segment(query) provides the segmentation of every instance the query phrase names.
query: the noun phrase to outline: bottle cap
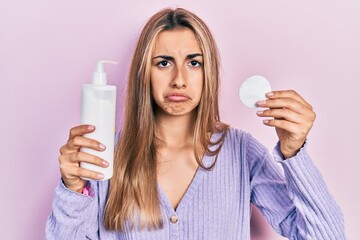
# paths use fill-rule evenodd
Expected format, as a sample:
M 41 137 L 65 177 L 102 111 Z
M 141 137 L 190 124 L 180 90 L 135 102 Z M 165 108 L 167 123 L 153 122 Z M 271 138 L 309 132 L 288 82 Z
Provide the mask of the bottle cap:
M 118 63 L 114 61 L 100 60 L 102 61 L 98 61 L 97 64 L 96 69 L 93 75 L 93 82 L 91 83 L 98 85 L 106 85 L 107 83 L 107 76 L 105 70 L 104 72 L 104 68 L 103 64 L 105 63 L 116 64 Z

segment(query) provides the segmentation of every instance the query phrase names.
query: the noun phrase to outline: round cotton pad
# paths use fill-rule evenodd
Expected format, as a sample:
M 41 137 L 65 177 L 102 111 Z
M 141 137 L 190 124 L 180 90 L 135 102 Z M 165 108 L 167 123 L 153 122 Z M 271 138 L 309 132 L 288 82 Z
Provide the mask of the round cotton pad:
M 245 80 L 242 84 L 239 90 L 239 96 L 242 103 L 248 107 L 254 108 L 258 106 L 256 106 L 256 102 L 267 99 L 267 98 L 265 94 L 271 91 L 271 87 L 269 81 L 265 78 L 261 76 L 257 75 L 255 75 Z

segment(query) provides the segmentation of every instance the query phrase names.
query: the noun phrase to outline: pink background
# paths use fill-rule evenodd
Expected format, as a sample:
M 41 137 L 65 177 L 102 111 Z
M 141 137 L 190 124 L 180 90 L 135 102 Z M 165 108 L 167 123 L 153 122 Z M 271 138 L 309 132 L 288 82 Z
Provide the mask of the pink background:
M 119 105 L 118 122 L 121 122 L 122 101 L 126 76 L 132 50 L 140 29 L 148 17 L 163 7 L 172 6 L 182 6 L 195 12 L 208 23 L 217 40 L 222 60 L 222 77 L 221 106 L 222 120 L 251 133 L 271 149 L 277 143 L 274 130 L 264 126 L 255 114 L 255 110 L 244 107 L 238 99 L 238 87 L 245 78 L 257 74 L 266 76 L 272 83 L 274 89 L 297 89 L 314 107 L 318 116 L 316 123 L 309 137 L 309 151 L 326 180 L 331 191 L 344 212 L 348 239 L 355 240 L 360 235 L 356 231 L 360 212 L 359 161 L 357 154 L 359 147 L 359 128 L 358 117 L 360 62 L 360 2 L 356 0 L 340 1 L 327 0 L 309 1 L 268 0 L 236 1 L 188 1 L 159 1 L 135 0 L 124 2 L 113 0 L 99 1 L 93 0 L 33 1 L 0 0 L 0 128 L 1 170 L 0 239 L 44 239 L 44 223 L 50 212 L 53 190 L 59 180 L 58 161 L 59 147 L 65 143 L 70 128 L 79 123 L 80 88 L 83 83 L 89 82 L 97 59 L 117 60 L 120 64 L 116 67 L 107 67 L 110 83 L 119 86 Z M 272 235 L 271 231 L 264 227 L 263 232 Z M 277 237 L 265 237 L 260 239 L 282 239 Z

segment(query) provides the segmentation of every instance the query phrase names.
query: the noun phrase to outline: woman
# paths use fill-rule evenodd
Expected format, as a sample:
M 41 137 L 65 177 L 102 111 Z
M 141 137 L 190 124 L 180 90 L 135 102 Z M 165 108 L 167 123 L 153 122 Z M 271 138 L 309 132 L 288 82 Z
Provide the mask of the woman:
M 136 48 L 130 70 L 125 108 L 125 120 L 115 154 L 114 175 L 110 181 L 83 181 L 80 176 L 98 180 L 103 177 L 97 173 L 80 168 L 78 164 L 82 161 L 106 167 L 107 163 L 100 158 L 79 152 L 80 147 L 88 147 L 102 152 L 105 146 L 95 140 L 82 137 L 87 133 L 95 131 L 95 126 L 79 126 L 72 129 L 67 143 L 61 148 L 60 165 L 62 180 L 55 193 L 52 213 L 47 222 L 47 239 L 250 239 L 250 202 L 254 203 L 261 211 L 277 232 L 291 239 L 344 239 L 342 215 L 340 211 L 305 149 L 305 141 L 315 118 L 312 108 L 296 91 L 275 91 L 267 94 L 268 100 L 256 103 L 265 109 L 257 114 L 272 119 L 263 121 L 265 125 L 275 127 L 279 140 L 274 152 L 276 160 L 282 164 L 285 178 L 279 171 L 266 149 L 248 134 L 220 122 L 218 109 L 219 65 L 218 55 L 214 40 L 209 30 L 201 19 L 186 10 L 179 8 L 174 10 L 166 9 L 152 16 L 143 29 Z

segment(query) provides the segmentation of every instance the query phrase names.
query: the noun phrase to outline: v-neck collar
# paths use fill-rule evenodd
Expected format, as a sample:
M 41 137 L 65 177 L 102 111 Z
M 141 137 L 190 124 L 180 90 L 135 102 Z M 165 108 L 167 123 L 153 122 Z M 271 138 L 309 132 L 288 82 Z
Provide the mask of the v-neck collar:
M 198 166 L 193 178 L 181 199 L 180 200 L 176 209 L 173 208 L 166 194 L 162 189 L 159 184 L 157 184 L 157 188 L 160 202 L 165 208 L 167 213 L 170 214 L 179 214 L 182 212 L 186 211 L 188 204 L 192 201 L 193 197 L 193 196 L 197 191 L 201 183 L 203 178 L 206 174 L 208 171 Z M 210 166 L 213 162 L 215 158 L 215 156 L 209 156 L 205 154 L 202 160 L 202 163 L 206 166 Z M 214 138 L 218 136 L 218 134 L 217 133 L 213 133 L 210 140 L 214 141 Z M 210 148 L 214 148 L 218 146 L 216 145 L 217 146 L 213 146 Z

